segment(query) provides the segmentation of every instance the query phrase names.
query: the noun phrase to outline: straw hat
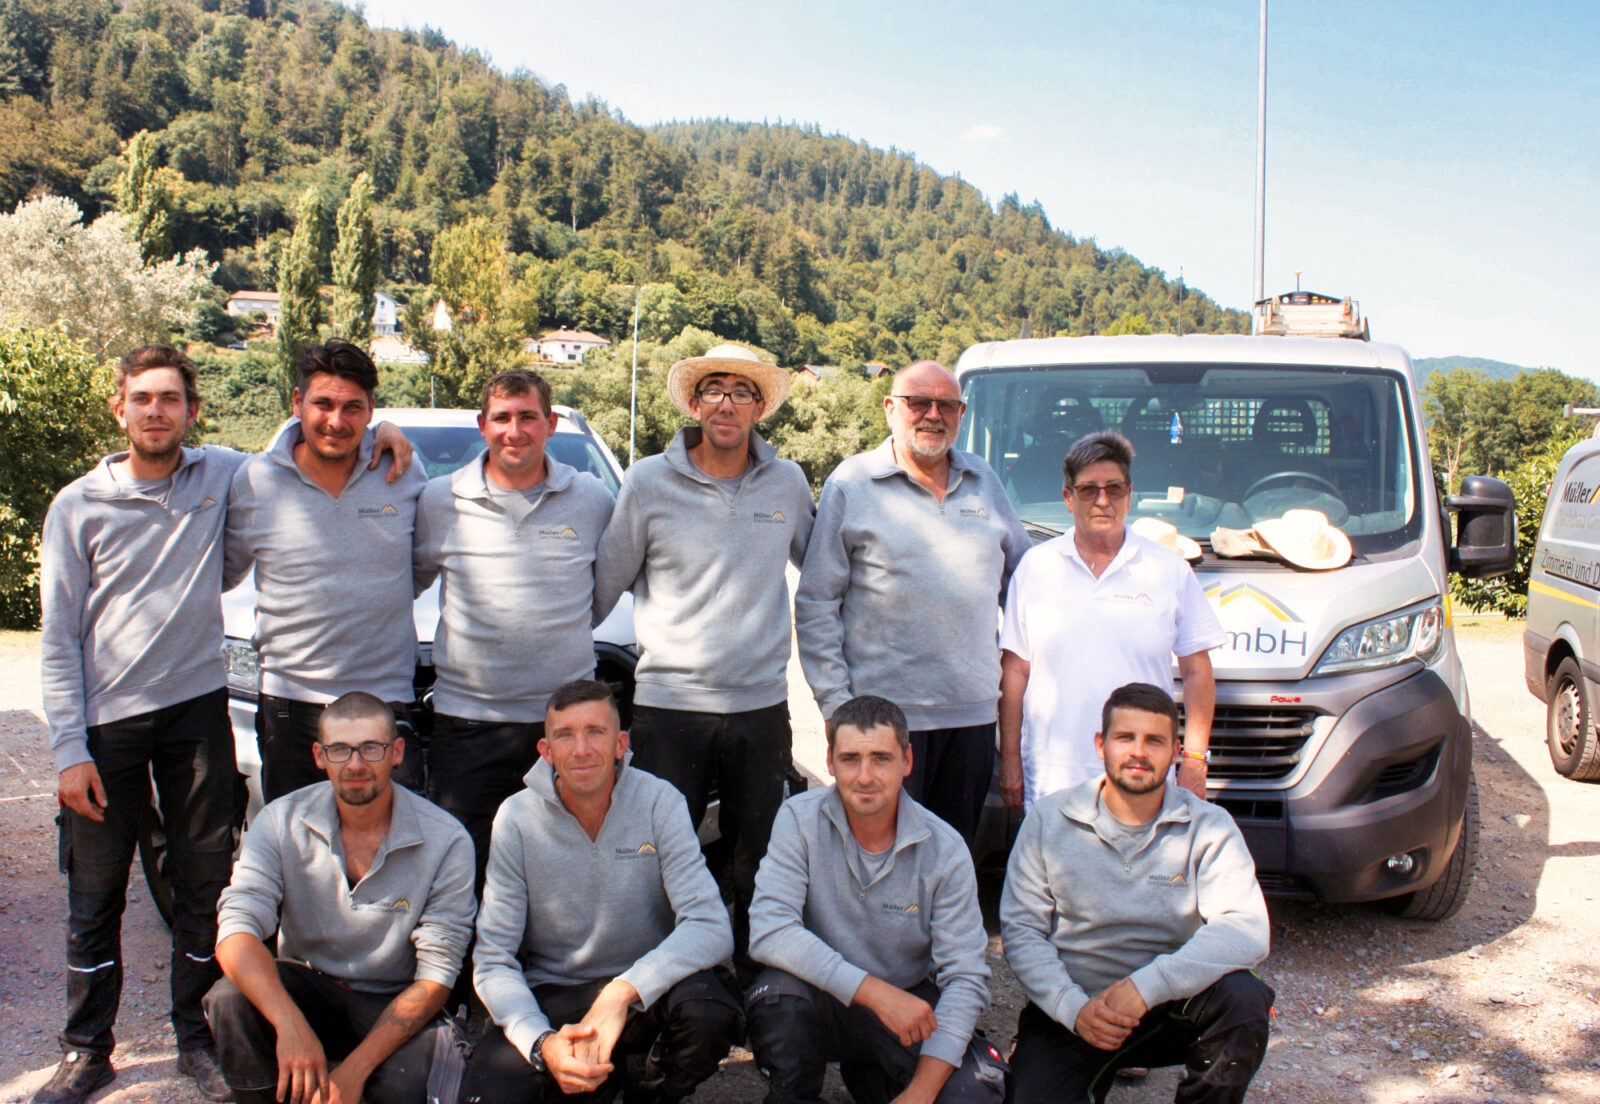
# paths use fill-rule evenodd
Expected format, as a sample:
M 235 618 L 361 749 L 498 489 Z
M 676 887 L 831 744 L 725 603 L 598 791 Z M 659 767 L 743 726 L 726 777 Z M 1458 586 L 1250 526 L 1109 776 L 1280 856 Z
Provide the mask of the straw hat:
M 1277 558 L 1271 550 L 1263 546 L 1254 529 L 1241 530 L 1219 527 L 1213 531 L 1210 538 L 1213 552 L 1222 557 L 1231 558 L 1264 557 Z
M 1307 508 L 1285 511 L 1283 517 L 1257 522 L 1255 532 L 1262 542 L 1283 559 L 1296 566 L 1312 570 L 1327 570 L 1343 567 L 1352 557 L 1352 548 L 1348 536 L 1341 530 L 1330 524 L 1325 513 Z
M 1179 533 L 1175 526 L 1158 518 L 1146 516 L 1138 519 L 1130 527 L 1132 532 L 1165 547 L 1192 562 L 1200 561 L 1203 556 L 1202 550 L 1196 541 Z
M 791 373 L 774 365 L 763 363 L 752 350 L 733 342 L 710 348 L 704 355 L 680 360 L 670 368 L 667 380 L 669 398 L 680 411 L 691 416 L 690 401 L 702 379 L 715 374 L 736 374 L 751 380 L 759 390 L 765 405 L 762 416 L 763 421 L 776 412 L 784 402 L 791 383 Z

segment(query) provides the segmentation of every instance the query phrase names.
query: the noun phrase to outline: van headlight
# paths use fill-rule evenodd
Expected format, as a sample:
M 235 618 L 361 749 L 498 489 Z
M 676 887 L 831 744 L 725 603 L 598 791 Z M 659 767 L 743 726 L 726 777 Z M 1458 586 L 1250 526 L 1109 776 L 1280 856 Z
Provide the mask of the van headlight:
M 225 638 L 223 652 L 225 662 L 227 687 L 232 692 L 254 700 L 259 696 L 260 676 L 259 653 L 249 642 L 233 638 Z
M 1443 643 L 1445 620 L 1441 601 L 1434 599 L 1426 604 L 1347 628 L 1340 633 L 1325 651 L 1313 670 L 1313 675 L 1321 675 L 1389 667 L 1411 658 L 1430 664 L 1439 654 Z

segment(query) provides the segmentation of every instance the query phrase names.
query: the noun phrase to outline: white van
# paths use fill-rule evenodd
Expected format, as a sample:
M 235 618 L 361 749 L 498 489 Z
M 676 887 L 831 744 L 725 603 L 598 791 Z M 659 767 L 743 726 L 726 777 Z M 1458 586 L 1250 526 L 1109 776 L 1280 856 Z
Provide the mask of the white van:
M 1600 587 L 1600 455 L 1600 439 L 1581 440 L 1566 452 L 1553 478 L 1530 569 L 1526 627 L 1524 632 L 1525 680 L 1530 691 L 1547 704 L 1547 745 L 1556 771 L 1577 780 L 1600 780 L 1600 747 L 1591 703 L 1600 701 Z
M 1513 497 L 1503 482 L 1472 476 L 1458 499 L 1440 502 L 1432 475 L 1412 365 L 1400 347 L 1347 338 L 1187 335 L 1014 340 L 973 346 L 956 365 L 967 407 L 959 444 L 992 464 L 1025 521 L 1054 535 L 1072 524 L 1061 495 L 1063 455 L 1081 435 L 1104 428 L 1119 431 L 1135 445 L 1130 522 L 1147 515 L 1172 523 L 1205 551 L 1195 570 L 1230 638 L 1212 656 L 1217 682 L 1209 796 L 1233 814 L 1255 855 L 1261 885 L 1270 893 L 1339 903 L 1387 899 L 1403 915 L 1440 920 L 1458 909 L 1470 885 L 1478 830 L 1466 680 L 1454 646 L 1447 587 L 1449 570 L 1487 578 L 1514 564 Z M 1294 507 L 1320 510 L 1350 537 L 1354 558 L 1338 570 L 1311 573 L 1276 561 L 1219 559 L 1208 543 L 1215 528 L 1245 529 Z

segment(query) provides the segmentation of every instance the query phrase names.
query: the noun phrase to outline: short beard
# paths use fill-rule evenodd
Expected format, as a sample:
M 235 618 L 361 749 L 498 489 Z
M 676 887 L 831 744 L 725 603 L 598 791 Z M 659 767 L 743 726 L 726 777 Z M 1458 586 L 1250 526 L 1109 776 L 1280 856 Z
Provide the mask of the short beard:
M 166 450 L 158 451 L 149 451 L 137 444 L 129 437 L 129 447 L 131 454 L 143 463 L 158 465 L 168 463 L 182 451 L 182 437 L 176 438 L 172 446 Z
M 905 440 L 896 440 L 897 446 L 925 461 L 938 461 L 947 457 L 952 446 L 952 442 L 947 432 L 943 443 L 935 447 L 930 447 L 919 442 L 915 426 L 905 432 Z
M 1143 796 L 1159 790 L 1165 784 L 1166 779 L 1164 774 L 1152 772 L 1151 782 L 1141 788 L 1135 785 L 1130 785 L 1123 781 L 1118 775 L 1108 771 L 1107 776 L 1108 782 L 1122 793 L 1134 796 Z
M 374 782 L 358 787 L 347 787 L 336 785 L 336 794 L 345 804 L 359 807 L 373 802 L 380 796 L 382 789 Z

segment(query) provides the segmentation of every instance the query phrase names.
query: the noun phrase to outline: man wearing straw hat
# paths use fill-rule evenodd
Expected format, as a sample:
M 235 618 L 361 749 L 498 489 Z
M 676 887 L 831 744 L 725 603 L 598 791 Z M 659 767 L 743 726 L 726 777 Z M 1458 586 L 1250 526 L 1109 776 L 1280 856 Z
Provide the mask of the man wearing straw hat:
M 817 526 L 795 598 L 801 665 L 825 717 L 853 695 L 870 694 L 892 698 L 906 712 L 915 762 L 905 788 L 917 801 L 958 830 L 969 845 L 974 838 L 993 771 L 1000 660 L 995 634 L 997 614 L 1009 577 L 1031 543 L 1000 482 L 983 458 L 953 447 L 964 408 L 955 376 L 937 362 L 921 360 L 898 372 L 883 408 L 892 435 L 878 448 L 845 460 L 829 478 L 820 497 Z
M 744 963 L 748 942 L 748 907 L 791 759 L 787 672 L 792 627 L 784 565 L 802 564 L 815 511 L 806 475 L 755 433 L 755 425 L 780 407 L 789 388 L 790 374 L 734 343 L 673 364 L 666 381 L 672 403 L 698 423 L 681 429 L 664 454 L 641 459 L 626 474 L 611 522 L 602 539 L 596 566 L 596 614 L 604 617 L 624 590 L 633 591 L 635 632 L 640 649 L 631 732 L 635 766 L 665 779 L 684 793 L 694 822 L 703 816 L 713 785 L 719 794 L 721 847 L 734 895 L 735 963 Z

